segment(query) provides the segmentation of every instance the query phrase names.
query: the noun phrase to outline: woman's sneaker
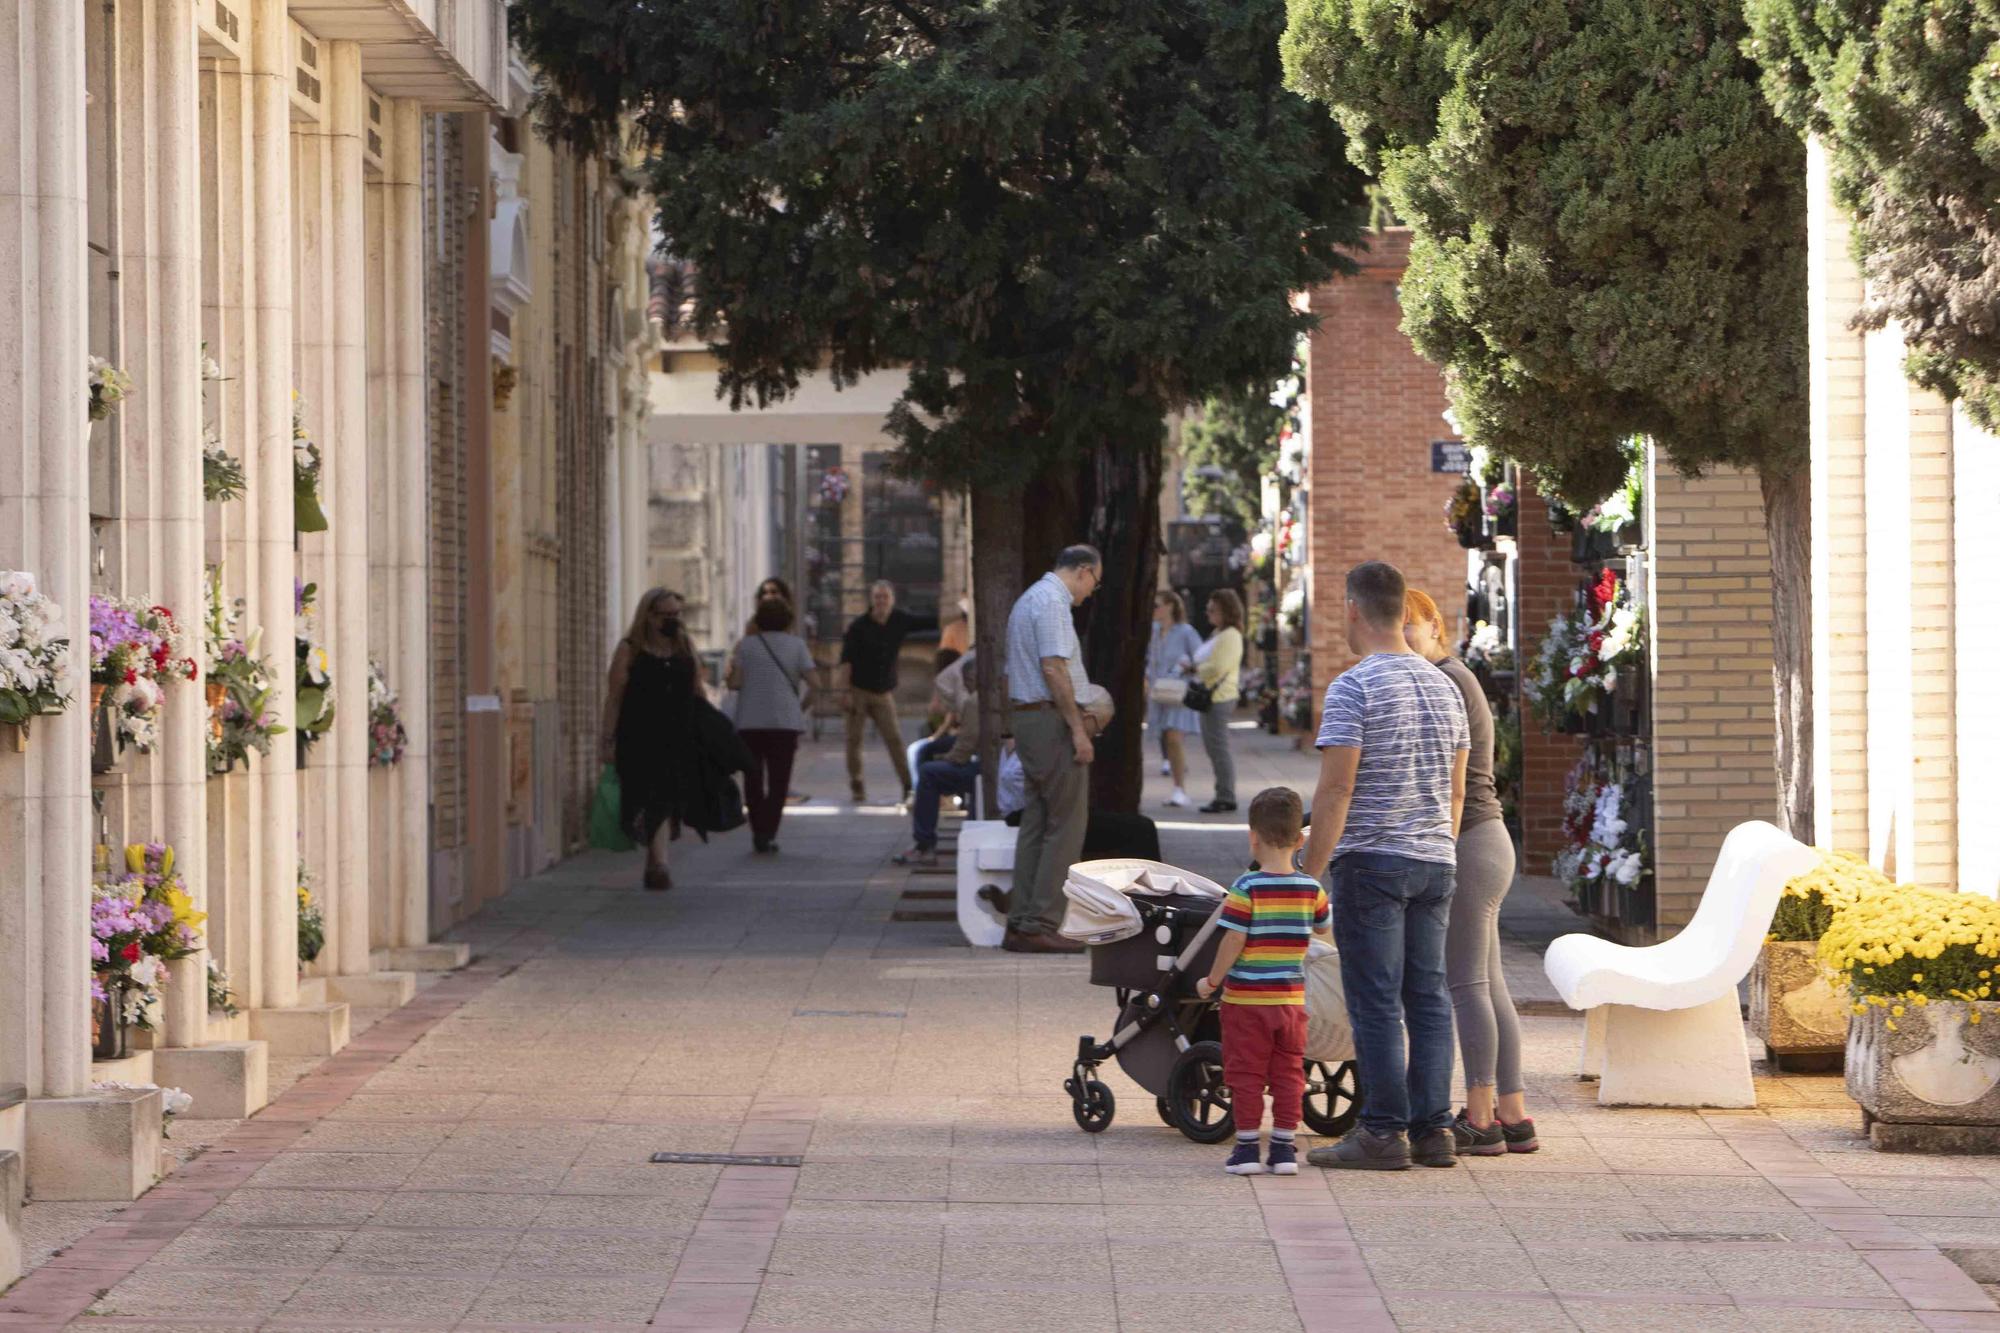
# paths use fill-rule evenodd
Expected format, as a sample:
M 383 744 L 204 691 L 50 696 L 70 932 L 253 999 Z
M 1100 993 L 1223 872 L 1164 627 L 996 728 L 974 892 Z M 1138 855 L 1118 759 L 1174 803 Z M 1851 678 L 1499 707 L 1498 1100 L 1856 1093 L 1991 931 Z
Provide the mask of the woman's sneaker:
M 1168 807 L 1187 808 L 1193 804 L 1183 788 L 1175 787 L 1165 803 Z
M 1298 1161 L 1295 1143 L 1291 1141 L 1280 1141 L 1274 1139 L 1268 1148 L 1267 1167 L 1270 1174 L 1281 1176 L 1293 1176 L 1298 1174 Z
M 1505 1155 L 1508 1150 L 1502 1125 L 1496 1120 L 1481 1128 L 1470 1123 L 1466 1110 L 1461 1110 L 1451 1126 L 1456 1143 L 1456 1150 L 1459 1155 L 1492 1156 Z
M 1538 1150 L 1539 1144 L 1536 1135 L 1533 1119 L 1525 1119 L 1511 1124 L 1496 1120 L 1503 1134 L 1507 1153 L 1530 1153 Z
M 1259 1144 L 1256 1140 L 1238 1141 L 1225 1165 L 1225 1170 L 1231 1175 L 1253 1175 L 1262 1173 L 1266 1170 L 1261 1158 Z

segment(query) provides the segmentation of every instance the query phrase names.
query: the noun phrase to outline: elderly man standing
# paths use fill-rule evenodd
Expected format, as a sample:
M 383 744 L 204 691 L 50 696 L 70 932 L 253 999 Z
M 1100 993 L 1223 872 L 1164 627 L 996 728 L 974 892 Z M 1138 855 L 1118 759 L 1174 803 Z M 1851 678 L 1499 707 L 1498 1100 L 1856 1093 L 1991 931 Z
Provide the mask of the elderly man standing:
M 1069 867 L 1081 854 L 1088 821 L 1089 765 L 1094 757 L 1093 743 L 1078 697 L 1088 685 L 1071 611 L 1099 587 L 1102 562 L 1098 551 L 1086 544 L 1065 548 L 1052 570 L 1023 593 L 1012 608 L 1007 629 L 1007 675 L 1015 746 L 1026 777 L 1027 799 L 1016 844 L 1009 921 L 1002 948 L 1017 952 L 1078 953 L 1084 947 L 1057 935 L 1062 886 Z
M 844 633 L 840 660 L 841 684 L 847 688 L 846 723 L 846 758 L 852 798 L 858 803 L 865 800 L 862 760 L 866 725 L 872 720 L 886 745 L 899 780 L 902 802 L 909 802 L 912 784 L 894 699 L 897 682 L 897 664 L 903 642 L 915 624 L 911 617 L 895 608 L 895 589 L 884 579 L 870 587 L 870 610 L 854 620 Z

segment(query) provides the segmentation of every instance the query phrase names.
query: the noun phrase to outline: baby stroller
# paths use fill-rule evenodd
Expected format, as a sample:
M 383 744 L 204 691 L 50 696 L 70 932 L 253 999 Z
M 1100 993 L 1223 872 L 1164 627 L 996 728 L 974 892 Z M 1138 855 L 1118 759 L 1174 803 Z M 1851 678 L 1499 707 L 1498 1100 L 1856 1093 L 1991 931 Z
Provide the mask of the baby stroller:
M 1229 1091 L 1223 1077 L 1219 999 L 1198 997 L 1194 983 L 1212 967 L 1220 940 L 1219 916 L 1227 890 L 1214 882 L 1175 867 L 1147 860 L 1119 859 L 1076 863 L 1064 886 L 1069 903 L 1060 933 L 1088 944 L 1092 984 L 1113 989 L 1118 1007 L 1112 1036 L 1104 1042 L 1082 1035 L 1071 1075 L 1064 1083 L 1077 1124 L 1087 1132 L 1102 1132 L 1115 1116 L 1112 1089 L 1095 1077 L 1098 1064 L 1115 1056 L 1125 1074 L 1154 1096 L 1161 1121 L 1199 1143 L 1218 1143 L 1235 1133 Z M 1302 1120 L 1314 1133 L 1337 1137 L 1356 1122 L 1360 1089 L 1338 972 L 1338 954 L 1315 939 L 1306 962 L 1309 1024 Z

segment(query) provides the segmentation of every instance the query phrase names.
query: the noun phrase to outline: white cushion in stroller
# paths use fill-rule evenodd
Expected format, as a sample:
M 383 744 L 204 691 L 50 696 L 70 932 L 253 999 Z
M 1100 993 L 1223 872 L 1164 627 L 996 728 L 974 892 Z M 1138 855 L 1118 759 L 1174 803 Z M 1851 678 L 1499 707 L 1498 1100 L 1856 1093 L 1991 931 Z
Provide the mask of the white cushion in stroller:
M 1139 914 L 1129 900 L 1131 895 L 1194 895 L 1221 900 L 1227 893 L 1226 887 L 1178 867 L 1144 859 L 1116 858 L 1074 863 L 1069 869 L 1063 889 L 1069 904 L 1058 932 L 1065 937 L 1094 945 L 1114 942 L 1135 936 L 1143 926 Z
M 1309 942 L 1304 969 L 1308 1026 L 1305 1053 L 1308 1060 L 1336 1064 L 1354 1059 L 1353 1038 L 1346 1008 L 1340 958 L 1336 948 L 1320 939 L 1315 938 Z

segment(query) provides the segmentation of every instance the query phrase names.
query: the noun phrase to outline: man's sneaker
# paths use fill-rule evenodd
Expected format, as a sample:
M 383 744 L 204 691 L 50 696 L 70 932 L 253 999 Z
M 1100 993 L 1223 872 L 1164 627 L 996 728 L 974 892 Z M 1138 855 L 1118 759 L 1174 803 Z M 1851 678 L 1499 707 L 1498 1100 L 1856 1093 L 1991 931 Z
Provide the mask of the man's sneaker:
M 1249 1175 L 1262 1174 L 1266 1169 L 1260 1158 L 1259 1144 L 1256 1140 L 1237 1142 L 1224 1168 L 1231 1175 Z M 1293 1171 L 1297 1168 L 1294 1162 Z
M 1531 1153 L 1538 1150 L 1539 1146 L 1533 1119 L 1525 1119 L 1511 1124 L 1496 1120 L 1503 1134 L 1507 1153 Z
M 1403 1134 L 1379 1135 L 1358 1125 L 1336 1144 L 1312 1148 L 1307 1155 L 1307 1161 L 1313 1165 L 1327 1168 L 1387 1171 L 1408 1169 L 1411 1161 L 1410 1146 Z
M 1410 1156 L 1417 1164 L 1429 1167 L 1455 1167 L 1459 1149 L 1453 1131 L 1448 1127 L 1425 1132 L 1415 1137 L 1410 1145 Z
M 1273 1140 L 1268 1149 L 1267 1166 L 1271 1175 L 1292 1176 L 1298 1174 L 1298 1164 L 1295 1142 Z
M 1497 1119 L 1483 1128 L 1471 1124 L 1466 1110 L 1461 1110 L 1451 1126 L 1458 1155 L 1495 1156 L 1505 1155 L 1508 1150 L 1503 1129 Z

